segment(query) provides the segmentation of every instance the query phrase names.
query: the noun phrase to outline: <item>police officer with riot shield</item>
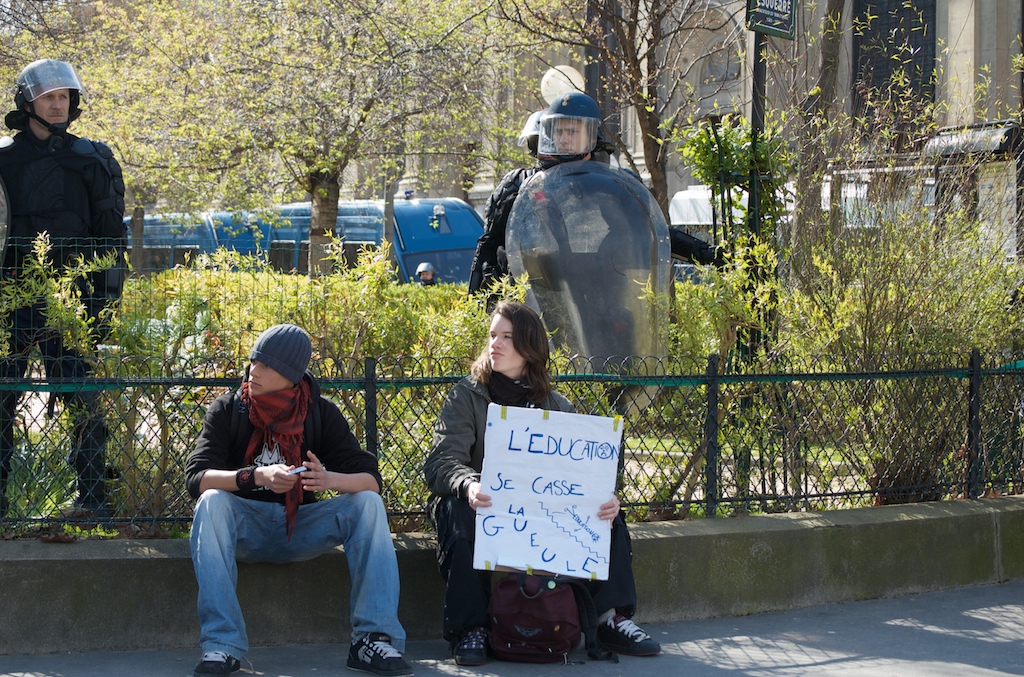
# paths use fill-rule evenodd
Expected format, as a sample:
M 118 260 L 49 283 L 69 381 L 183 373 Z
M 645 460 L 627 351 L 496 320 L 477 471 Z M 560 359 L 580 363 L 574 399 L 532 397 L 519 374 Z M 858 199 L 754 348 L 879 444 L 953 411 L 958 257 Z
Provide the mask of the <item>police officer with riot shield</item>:
M 55 272 L 81 257 L 87 261 L 113 252 L 116 264 L 111 268 L 83 276 L 76 282 L 95 328 L 102 325 L 101 311 L 120 296 L 125 269 L 124 183 L 120 167 L 107 145 L 68 133 L 69 125 L 80 116 L 84 89 L 71 63 L 44 58 L 27 65 L 16 79 L 15 108 L 6 115 L 5 124 L 17 134 L 0 139 L 0 175 L 9 197 L 10 214 L 5 245 L 1 248 L 3 285 L 17 285 L 33 252 L 33 243 L 41 233 L 47 232 L 51 246 L 45 265 Z M 60 326 L 46 313 L 46 299 L 38 298 L 11 311 L 3 319 L 3 329 L 9 332 L 9 350 L 0 354 L 0 383 L 15 384 L 26 375 L 31 348 L 38 347 L 47 377 L 81 379 L 90 375 L 90 368 L 82 352 L 66 345 Z M 77 474 L 76 508 L 98 517 L 107 517 L 105 447 L 108 433 L 95 391 L 87 390 L 62 394 L 61 399 L 73 420 L 68 459 Z M 10 497 L 6 494 L 14 446 L 14 429 L 20 392 L 14 388 L 0 390 L 0 518 L 8 512 Z
M 645 297 L 645 288 L 656 294 L 668 292 L 671 254 L 667 227 L 657 202 L 635 175 L 590 159 L 597 145 L 601 114 L 595 101 L 581 92 L 569 92 L 556 99 L 539 119 L 538 156 L 542 169 L 523 183 L 511 209 L 506 236 L 510 273 L 517 277 L 527 273 L 530 281 L 529 303 L 539 310 L 556 345 L 567 347 L 570 353 L 590 362 L 593 369 L 619 371 L 630 356 L 661 357 L 665 347 L 658 339 L 667 321 Z
M 538 159 L 537 165 L 513 169 L 502 178 L 488 199 L 484 212 L 485 232 L 479 239 L 472 267 L 469 289 L 470 294 L 489 289 L 509 274 L 506 236 L 509 217 L 522 186 L 534 174 L 562 163 L 585 159 L 607 164 L 615 148 L 601 133 L 599 107 L 589 96 L 580 92 L 570 92 L 555 100 L 551 108 L 534 112 L 529 116 L 517 141 L 518 147 L 526 146 L 531 156 Z M 543 156 L 538 156 L 538 147 L 541 130 L 541 118 L 547 116 L 549 125 L 554 119 L 552 108 L 564 117 L 571 113 L 578 117 L 594 119 L 597 123 L 593 149 L 587 153 L 578 153 L 572 148 L 563 153 L 551 145 Z M 669 226 L 671 256 L 691 263 L 724 265 L 725 250 L 702 241 L 688 234 L 681 228 Z M 489 309 L 498 301 L 493 294 L 488 300 Z

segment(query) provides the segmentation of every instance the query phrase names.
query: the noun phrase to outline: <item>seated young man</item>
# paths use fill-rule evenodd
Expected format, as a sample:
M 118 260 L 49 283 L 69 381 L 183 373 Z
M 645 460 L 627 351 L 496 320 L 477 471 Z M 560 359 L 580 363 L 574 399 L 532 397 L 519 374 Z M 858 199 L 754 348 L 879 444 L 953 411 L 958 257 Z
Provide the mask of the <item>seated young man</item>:
M 249 645 L 236 591 L 237 561 L 283 563 L 305 560 L 343 544 L 352 582 L 350 616 L 353 636 L 346 667 L 387 677 L 413 675 L 411 667 L 402 656 L 406 634 L 397 617 L 399 582 L 397 560 L 380 491 L 381 481 L 375 457 L 361 448 L 337 406 L 321 395 L 319 387 L 308 369 L 312 345 L 308 333 L 293 324 L 280 324 L 261 333 L 251 351 L 249 367 L 240 389 L 216 399 L 207 411 L 196 446 L 187 460 L 186 480 L 189 493 L 197 499 L 191 533 L 191 552 L 199 589 L 198 606 L 203 657 L 195 669 L 195 675 L 228 674 L 238 670 Z M 318 502 L 316 494 L 330 489 L 340 495 Z

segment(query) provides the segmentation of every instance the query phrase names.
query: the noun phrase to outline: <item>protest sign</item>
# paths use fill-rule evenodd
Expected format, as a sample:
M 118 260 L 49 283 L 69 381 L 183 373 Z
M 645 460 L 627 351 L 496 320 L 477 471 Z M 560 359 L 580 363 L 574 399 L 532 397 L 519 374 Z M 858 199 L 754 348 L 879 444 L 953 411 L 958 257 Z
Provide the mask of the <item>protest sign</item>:
M 607 580 L 610 543 L 610 522 L 597 518 L 598 508 L 614 495 L 622 433 L 621 417 L 605 417 L 490 404 L 488 409 L 481 491 L 491 497 L 492 506 L 477 509 L 474 555 L 474 568 L 491 571 L 500 567 L 526 571 L 538 571 L 596 580 Z

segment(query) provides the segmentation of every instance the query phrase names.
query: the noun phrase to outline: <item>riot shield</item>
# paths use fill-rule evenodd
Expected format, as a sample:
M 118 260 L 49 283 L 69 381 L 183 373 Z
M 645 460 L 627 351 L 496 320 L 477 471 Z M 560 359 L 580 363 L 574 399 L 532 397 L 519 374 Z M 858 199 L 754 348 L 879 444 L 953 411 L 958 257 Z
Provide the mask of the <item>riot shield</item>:
M 506 239 L 510 271 L 516 278 L 528 274 L 530 289 L 529 302 L 540 312 L 556 346 L 567 346 L 572 353 L 588 359 L 595 370 L 614 372 L 623 370 L 625 357 L 663 357 L 667 348 L 665 338 L 668 320 L 665 305 L 655 303 L 644 293 L 648 285 L 655 295 L 668 294 L 671 278 L 670 239 L 662 211 L 646 187 L 631 173 L 593 161 L 577 161 L 554 166 L 531 177 L 519 193 L 509 218 Z

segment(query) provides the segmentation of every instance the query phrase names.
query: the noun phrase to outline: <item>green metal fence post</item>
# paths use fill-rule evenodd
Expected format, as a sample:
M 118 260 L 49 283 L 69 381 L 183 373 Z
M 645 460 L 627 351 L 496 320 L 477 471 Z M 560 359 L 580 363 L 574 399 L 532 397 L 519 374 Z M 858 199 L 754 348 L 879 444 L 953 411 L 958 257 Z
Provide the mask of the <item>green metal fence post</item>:
M 377 422 L 377 398 L 376 359 L 368 356 L 364 361 L 364 384 L 365 422 L 366 450 L 377 457 L 379 452 Z
M 979 497 L 981 492 L 979 484 L 981 459 L 980 450 L 980 442 L 981 428 L 980 419 L 981 397 L 981 355 L 978 347 L 971 350 L 969 370 L 969 407 L 967 453 L 968 459 L 967 463 L 966 484 L 963 494 L 972 499 Z
M 708 358 L 706 373 L 707 377 L 707 410 L 704 428 L 706 455 L 705 471 L 706 493 L 705 499 L 706 505 L 706 517 L 716 517 L 718 499 L 718 473 L 719 457 L 718 434 L 718 408 L 719 382 L 718 375 L 719 355 L 711 354 Z

